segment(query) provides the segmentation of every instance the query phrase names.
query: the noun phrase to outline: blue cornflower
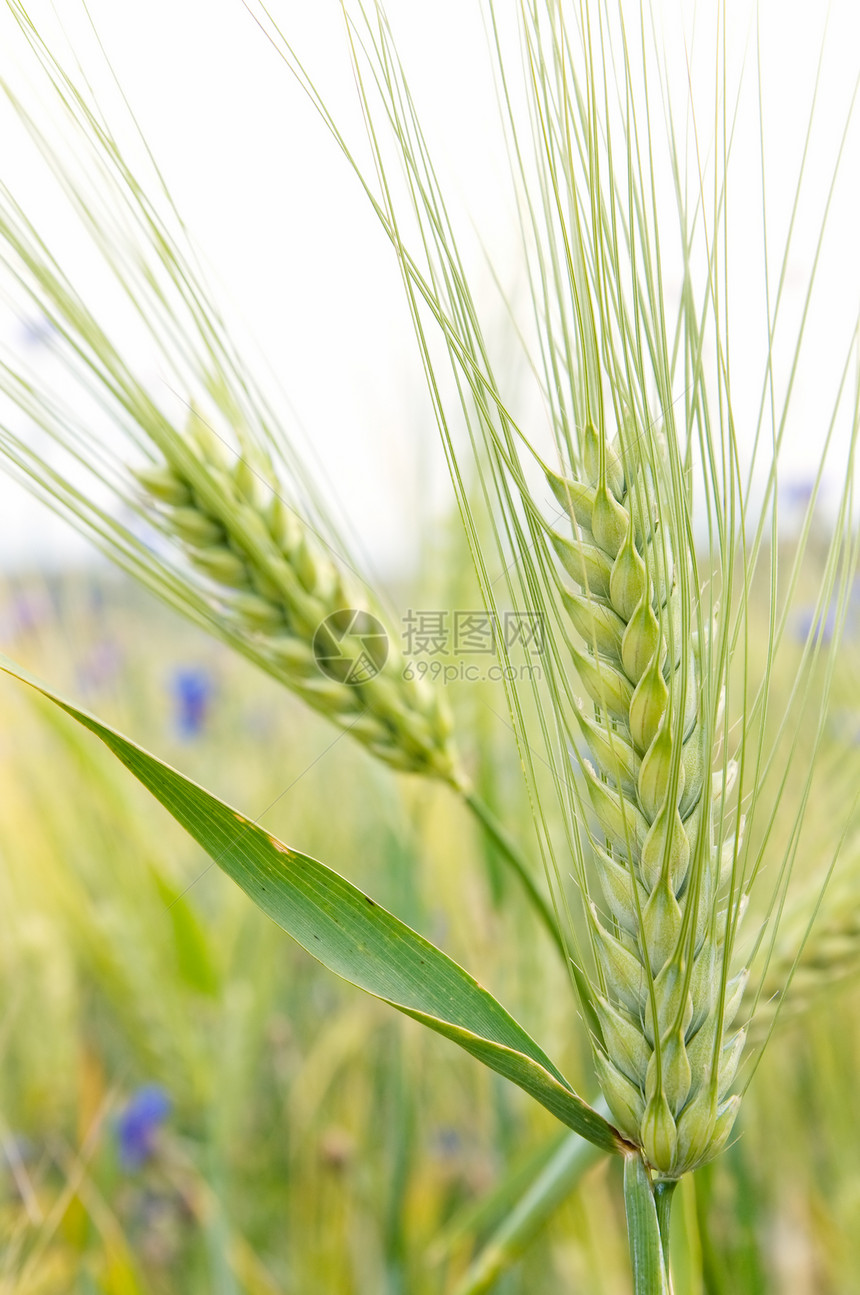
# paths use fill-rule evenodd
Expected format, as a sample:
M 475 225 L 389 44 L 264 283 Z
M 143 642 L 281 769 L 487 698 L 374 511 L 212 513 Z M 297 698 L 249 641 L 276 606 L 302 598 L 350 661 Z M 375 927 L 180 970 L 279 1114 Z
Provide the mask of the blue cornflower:
M 154 1153 L 158 1130 L 170 1112 L 172 1103 L 168 1093 L 158 1083 L 141 1086 L 131 1097 L 117 1119 L 117 1134 L 120 1162 L 125 1170 L 134 1171 L 141 1167 Z
M 446 1159 L 456 1158 L 463 1150 L 463 1140 L 458 1130 L 452 1126 L 443 1125 L 436 1130 L 434 1139 L 437 1152 L 441 1158 Z
M 807 508 L 812 498 L 815 488 L 815 479 L 809 477 L 793 479 L 780 483 L 779 492 L 780 500 L 784 507 L 801 511 Z
M 209 673 L 203 667 L 182 667 L 175 671 L 172 680 L 172 691 L 175 709 L 174 716 L 177 729 L 181 737 L 188 738 L 196 736 L 203 730 L 208 713 L 213 691 L 213 682 Z
M 810 637 L 820 640 L 823 645 L 831 641 L 836 627 L 837 605 L 832 601 L 823 615 L 813 607 L 805 607 L 798 610 L 795 616 L 796 637 L 801 643 L 805 643 Z
M 18 331 L 20 340 L 26 347 L 37 348 L 48 346 L 54 341 L 57 332 L 56 327 L 46 315 L 41 314 L 18 318 Z

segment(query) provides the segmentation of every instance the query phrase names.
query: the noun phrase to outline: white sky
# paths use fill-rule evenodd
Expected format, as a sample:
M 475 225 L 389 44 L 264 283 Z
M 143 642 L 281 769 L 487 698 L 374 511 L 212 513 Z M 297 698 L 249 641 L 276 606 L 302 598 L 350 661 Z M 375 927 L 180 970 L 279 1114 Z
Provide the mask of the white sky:
M 447 480 L 393 256 L 351 173 L 240 0 L 90 0 L 92 17 L 187 224 L 223 287 L 223 294 L 254 334 L 377 561 L 389 565 L 411 552 L 416 519 L 435 515 L 448 499 Z M 516 242 L 478 5 L 471 0 L 389 0 L 388 7 L 424 125 L 446 181 L 487 242 L 512 288 L 517 283 Z M 802 476 L 817 457 L 834 373 L 860 306 L 860 147 L 854 130 L 833 207 L 807 366 L 798 378 L 791 470 Z M 795 185 L 826 6 L 804 0 L 761 0 L 760 14 L 772 256 L 780 251 Z M 860 63 L 859 0 L 833 0 L 816 138 L 786 289 L 788 333 L 801 305 L 814 254 L 816 218 Z M 272 11 L 319 80 L 332 107 L 357 142 L 362 137 L 337 0 L 272 0 Z M 748 94 L 736 134 L 732 243 L 739 297 L 760 285 L 761 232 L 756 104 Z M 0 486 L 0 559 L 20 563 L 33 554 L 69 554 L 68 541 L 17 488 Z M 761 380 L 762 317 L 757 299 L 738 311 L 734 333 L 739 386 Z M 683 39 L 694 31 L 692 3 L 663 0 L 661 10 L 677 102 L 688 94 Z M 34 184 L 23 155 L 11 149 L 6 136 L 4 175 L 26 192 L 29 210 L 48 233 L 63 239 L 47 192 Z M 713 39 L 703 29 L 692 43 L 692 84 L 704 103 L 712 99 Z M 6 13 L 0 14 L 0 74 L 18 83 L 28 70 Z M 736 69 L 745 51 L 756 8 L 747 0 L 731 3 L 730 64 Z M 86 42 L 78 0 L 55 0 L 77 49 Z M 640 3 L 630 0 L 625 7 L 634 23 Z M 28 5 L 36 21 L 48 5 Z

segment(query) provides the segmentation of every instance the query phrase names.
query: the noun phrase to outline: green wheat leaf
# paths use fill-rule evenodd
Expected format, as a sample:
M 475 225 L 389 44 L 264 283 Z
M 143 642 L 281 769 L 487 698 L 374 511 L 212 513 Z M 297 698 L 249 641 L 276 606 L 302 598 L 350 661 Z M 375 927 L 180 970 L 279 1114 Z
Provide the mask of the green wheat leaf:
M 99 738 L 243 890 L 270 917 L 327 968 L 348 981 L 451 1040 L 492 1069 L 521 1087 L 565 1124 L 606 1151 L 620 1152 L 624 1144 L 607 1120 L 581 1099 L 535 1042 L 486 990 L 447 956 L 329 868 L 281 843 L 265 830 L 99 720 L 65 700 L 6 658 L 0 658 L 0 667 L 45 696 Z

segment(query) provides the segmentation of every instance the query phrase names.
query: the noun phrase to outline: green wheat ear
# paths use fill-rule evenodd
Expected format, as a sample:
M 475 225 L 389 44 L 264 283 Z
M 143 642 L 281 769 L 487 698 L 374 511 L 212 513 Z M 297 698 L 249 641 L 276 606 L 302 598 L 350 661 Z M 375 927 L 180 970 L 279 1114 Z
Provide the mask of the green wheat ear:
M 15 477 L 99 544 L 104 552 L 169 605 L 264 669 L 390 767 L 449 783 L 492 840 L 500 859 L 511 867 L 563 958 L 568 952 L 554 909 L 515 842 L 471 786 L 458 761 L 443 689 L 407 669 L 391 619 L 351 565 L 348 549 L 301 456 L 253 374 L 253 365 L 238 356 L 197 265 L 197 257 L 157 168 L 147 168 L 145 182 L 130 169 L 91 96 L 67 74 L 17 0 L 8 0 L 26 43 L 42 65 L 76 149 L 58 146 L 0 77 L 0 88 L 69 200 L 69 208 L 150 336 L 168 390 L 202 400 L 211 428 L 196 413 L 182 430 L 164 412 L 161 388 L 155 393 L 114 341 L 112 317 L 103 325 L 12 193 L 0 182 L 0 275 L 20 313 L 47 318 L 54 325 L 53 357 L 71 383 L 68 395 L 0 354 L 0 391 L 17 417 L 12 425 L 0 414 L 0 458 Z M 155 550 L 119 519 L 115 504 L 156 524 L 174 551 Z M 60 451 L 60 467 L 42 453 L 45 437 Z M 132 479 L 127 459 L 145 465 Z M 283 497 L 297 501 L 299 514 L 281 502 Z M 93 405 L 107 417 L 93 422 Z
M 305 702 L 361 742 L 373 754 L 396 769 L 436 777 L 460 788 L 462 783 L 452 739 L 452 718 L 436 689 L 404 674 L 405 662 L 384 613 L 366 588 L 354 588 L 342 566 L 332 559 L 299 516 L 283 503 L 272 463 L 258 445 L 229 463 L 222 445 L 198 413 L 192 410 L 185 436 L 164 440 L 165 463 L 134 472 L 166 534 L 181 545 L 196 576 L 203 576 L 219 604 L 219 614 L 229 619 L 235 636 L 245 640 L 269 671 Z
M 551 544 L 580 591 L 563 586 L 563 602 L 584 645 L 572 648 L 577 674 L 594 707 L 593 718 L 578 712 L 590 760 L 583 759 L 587 796 L 599 827 L 593 838 L 593 860 L 604 904 L 588 906 L 597 977 L 593 1005 L 603 1038 L 593 1040 L 599 1082 L 619 1127 L 661 1175 L 676 1178 L 712 1158 L 725 1145 L 740 1101 L 731 1091 L 746 1033 L 732 1028 L 743 992 L 743 975 L 728 983 L 724 968 L 726 927 L 733 905 L 720 910 L 718 900 L 727 888 L 736 846 L 733 838 L 716 845 L 714 824 L 725 820 L 731 775 L 714 780 L 712 754 L 718 735 L 705 684 L 710 632 L 700 622 L 692 560 L 672 507 L 667 461 L 654 437 L 646 453 L 631 427 L 612 444 L 590 424 L 581 437 L 582 477 L 572 481 L 548 473 L 553 492 L 572 520 L 572 538 L 550 531 Z
M 35 311 L 56 326 L 54 354 L 73 381 L 71 401 L 0 357 L 0 393 L 85 471 L 89 485 L 80 489 L 39 454 L 39 439 L 0 422 L 0 453 L 24 483 L 102 544 L 105 551 L 167 602 L 242 652 L 392 768 L 444 780 L 463 794 L 468 791 L 454 747 L 451 718 L 440 690 L 406 673 L 398 636 L 379 600 L 351 571 L 346 553 L 305 469 L 245 364 L 240 366 L 157 171 L 151 178 L 153 197 L 129 169 L 87 95 L 79 92 L 40 37 L 23 7 L 13 2 L 14 16 L 33 51 L 42 62 L 81 155 L 56 148 L 7 85 L 0 86 L 66 192 L 72 212 L 148 329 L 173 390 L 206 392 L 207 408 L 216 410 L 211 428 L 195 410 L 183 432 L 174 426 L 61 266 L 11 193 L 0 183 L 0 273 L 21 313 Z M 110 512 L 93 502 L 97 483 L 128 509 L 146 514 L 185 555 L 179 567 L 151 552 Z M 75 408 L 82 397 L 105 409 L 112 427 L 149 462 L 134 474 L 145 495 L 131 492 L 127 463 Z M 335 542 L 329 546 L 298 513 L 286 505 L 273 461 L 286 465 L 292 496 Z M 128 228 L 115 218 L 117 212 L 130 214 Z M 225 447 L 238 441 L 239 456 Z

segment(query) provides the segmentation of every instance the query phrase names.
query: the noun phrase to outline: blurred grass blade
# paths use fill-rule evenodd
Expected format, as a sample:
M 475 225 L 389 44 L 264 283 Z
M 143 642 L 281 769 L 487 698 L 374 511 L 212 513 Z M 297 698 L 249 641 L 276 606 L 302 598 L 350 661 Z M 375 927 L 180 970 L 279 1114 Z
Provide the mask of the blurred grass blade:
M 216 998 L 221 988 L 220 979 L 210 952 L 205 932 L 196 914 L 183 893 L 179 890 L 153 865 L 151 871 L 154 883 L 168 913 L 173 939 L 173 953 L 177 977 L 188 987 L 209 998 Z
M 524 1252 L 562 1203 L 578 1185 L 582 1178 L 600 1159 L 599 1151 L 575 1135 L 567 1134 L 557 1146 L 537 1176 L 478 1254 L 455 1291 L 455 1295 L 484 1295 Z
M 524 1195 L 531 1190 L 537 1179 L 560 1152 L 563 1143 L 569 1138 L 575 1145 L 577 1136 L 564 1129 L 557 1129 L 539 1145 L 505 1165 L 502 1173 L 489 1190 L 476 1198 L 465 1201 L 450 1218 L 446 1219 L 441 1230 L 433 1239 L 427 1251 L 429 1263 L 438 1264 L 448 1259 L 465 1245 L 473 1252 L 478 1243 L 491 1236 L 503 1226 Z
M 630 1250 L 634 1279 L 634 1295 L 669 1295 L 664 1263 L 654 1195 L 645 1165 L 640 1155 L 633 1154 L 625 1157 L 624 1178 L 624 1192 Z
M 453 1041 L 490 1068 L 520 1086 L 560 1120 L 595 1145 L 609 1151 L 620 1152 L 623 1144 L 609 1122 L 580 1098 L 538 1046 L 489 993 L 453 961 L 333 871 L 282 844 L 263 829 L 109 727 L 63 699 L 6 658 L 0 657 L 0 668 L 34 688 L 101 739 L 120 760 L 260 908 L 320 962 L 338 975 Z

